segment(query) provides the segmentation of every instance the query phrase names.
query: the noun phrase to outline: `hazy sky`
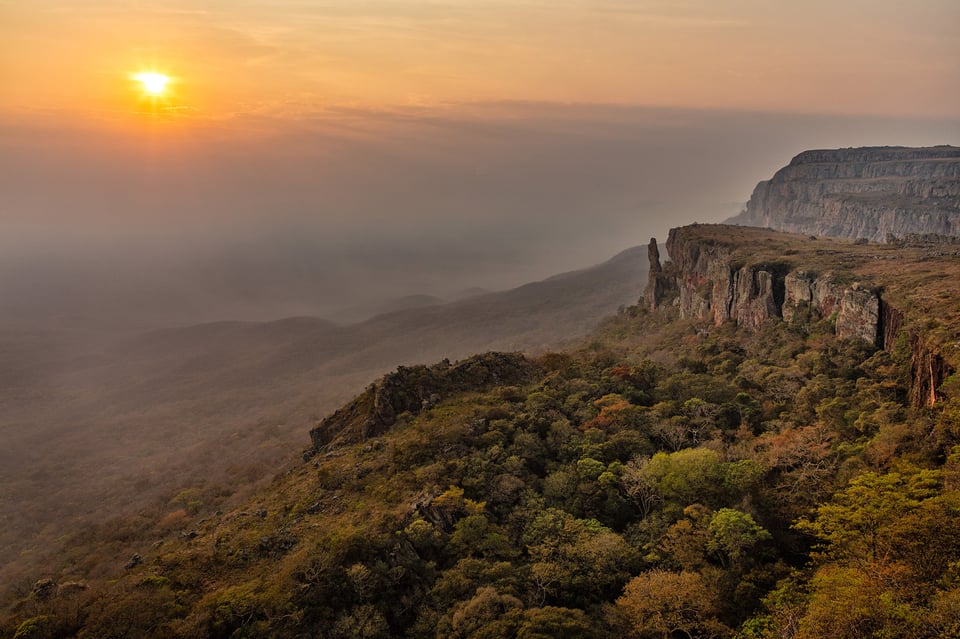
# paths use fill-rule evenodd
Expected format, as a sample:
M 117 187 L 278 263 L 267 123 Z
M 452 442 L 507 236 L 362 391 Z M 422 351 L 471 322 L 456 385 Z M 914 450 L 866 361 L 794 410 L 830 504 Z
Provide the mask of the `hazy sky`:
M 467 286 L 504 287 L 601 260 L 681 223 L 721 220 L 735 213 L 755 185 L 803 149 L 878 144 L 960 144 L 960 4 L 953 0 L 718 1 L 503 0 L 0 0 L 0 300 L 94 299 L 91 292 L 194 291 L 195 299 L 214 299 L 224 291 L 270 305 L 285 295 L 335 298 L 448 292 Z M 165 97 L 148 100 L 130 74 L 148 70 L 174 78 Z
M 4 101 L 7 107 L 77 111 L 107 116 L 129 110 L 133 101 L 126 77 L 132 71 L 149 65 L 180 78 L 171 104 L 198 117 L 218 118 L 241 112 L 296 113 L 335 103 L 365 106 L 496 100 L 569 101 L 805 112 L 955 116 L 960 102 L 958 35 L 960 31 L 960 2 L 945 0 L 545 0 L 0 0 L 0 39 L 3 43 Z

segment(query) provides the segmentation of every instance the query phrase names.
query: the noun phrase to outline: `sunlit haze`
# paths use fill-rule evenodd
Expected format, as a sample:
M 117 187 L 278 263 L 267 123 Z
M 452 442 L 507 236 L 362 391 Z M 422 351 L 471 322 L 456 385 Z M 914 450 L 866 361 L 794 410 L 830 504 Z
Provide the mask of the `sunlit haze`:
M 154 72 L 141 72 L 133 75 L 133 78 L 142 85 L 144 92 L 153 96 L 159 96 L 163 95 L 171 78 L 163 74 Z
M 89 114 L 122 111 L 129 105 L 118 80 L 132 68 L 158 64 L 186 79 L 181 103 L 197 117 L 219 118 L 243 112 L 295 114 L 327 105 L 384 106 L 501 100 L 624 103 L 678 107 L 953 117 L 960 101 L 956 31 L 960 9 L 952 0 L 848 0 L 793 3 L 750 0 L 713 1 L 533 0 L 436 0 L 428 2 L 405 0 L 248 0 L 150 0 L 142 2 L 105 2 L 101 0 L 35 0 L 0 3 L 5 108 L 68 109 Z
M 318 297 L 392 292 L 441 294 L 464 286 L 503 287 L 600 261 L 678 223 L 721 220 L 737 212 L 756 183 L 805 148 L 883 144 L 924 145 L 960 142 L 960 5 L 950 0 L 845 0 L 832 2 L 540 0 L 370 0 L 158 0 L 107 2 L 100 0 L 33 0 L 0 3 L 0 243 L 8 279 L 26 287 L 23 272 L 65 285 L 63 277 L 118 280 L 136 275 L 129 287 L 177 287 L 197 269 L 223 284 L 256 287 L 249 277 L 300 281 Z M 280 311 L 268 305 L 257 316 Z

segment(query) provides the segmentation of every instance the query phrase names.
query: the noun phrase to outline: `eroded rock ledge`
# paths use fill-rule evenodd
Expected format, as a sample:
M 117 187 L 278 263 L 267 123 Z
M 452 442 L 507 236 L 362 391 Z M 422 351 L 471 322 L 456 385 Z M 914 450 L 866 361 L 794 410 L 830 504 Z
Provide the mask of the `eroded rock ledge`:
M 672 261 L 662 265 L 655 238 L 649 244 L 650 273 L 644 299 L 651 310 L 676 307 L 681 318 L 707 322 L 718 326 L 730 320 L 753 331 L 768 321 L 790 321 L 807 314 L 817 318 L 833 318 L 837 336 L 843 339 L 863 340 L 881 349 L 892 351 L 900 337 L 908 338 L 912 354 L 912 374 L 911 397 L 915 405 L 933 405 L 939 400 L 938 389 L 945 378 L 953 372 L 935 347 L 930 345 L 919 332 L 905 332 L 905 315 L 882 298 L 880 290 L 847 280 L 849 273 L 837 274 L 828 270 L 817 272 L 810 266 L 801 267 L 792 261 L 773 259 L 743 263 L 743 250 L 735 250 L 734 246 L 703 237 L 697 225 L 671 229 L 666 245 Z

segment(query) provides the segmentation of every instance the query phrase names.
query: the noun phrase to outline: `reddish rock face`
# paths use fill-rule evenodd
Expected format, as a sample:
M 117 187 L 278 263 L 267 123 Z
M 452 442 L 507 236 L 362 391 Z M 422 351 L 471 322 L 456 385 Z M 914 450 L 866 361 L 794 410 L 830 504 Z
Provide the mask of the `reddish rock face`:
M 882 348 L 887 351 L 892 351 L 894 347 L 896 340 L 902 328 L 904 320 L 903 313 L 886 302 L 881 298 L 878 331 L 878 347 Z
M 843 288 L 835 283 L 830 275 L 826 274 L 825 276 L 816 278 L 813 283 L 812 289 L 813 295 L 813 306 L 817 311 L 820 317 L 831 317 L 838 306 L 843 294 Z
M 932 407 L 943 398 L 937 390 L 943 382 L 953 371 L 938 352 L 930 348 L 921 335 L 914 335 L 911 344 L 911 361 L 912 377 L 910 389 L 910 401 L 915 406 L 925 406 Z
M 728 248 L 703 242 L 690 237 L 684 229 L 671 229 L 666 245 L 673 263 L 672 276 L 681 317 L 702 320 L 709 319 L 718 325 L 730 318 L 732 295 L 732 283 L 731 255 Z

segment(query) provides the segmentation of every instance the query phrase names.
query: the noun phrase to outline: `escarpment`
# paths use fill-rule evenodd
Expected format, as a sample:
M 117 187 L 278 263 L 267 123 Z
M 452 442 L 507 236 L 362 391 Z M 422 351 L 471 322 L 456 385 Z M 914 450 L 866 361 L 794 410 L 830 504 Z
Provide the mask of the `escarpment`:
M 821 318 L 835 316 L 838 337 L 862 339 L 883 348 L 885 335 L 880 335 L 880 300 L 878 294 L 857 284 L 846 286 L 839 284 L 831 273 L 815 274 L 806 270 L 793 268 L 790 262 L 775 260 L 739 265 L 731 247 L 711 243 L 697 238 L 695 226 L 671 230 L 667 243 L 668 252 L 675 259 L 671 270 L 676 278 L 677 304 L 681 318 L 709 320 L 718 325 L 733 319 L 738 325 L 755 329 L 770 318 L 793 319 L 802 311 L 812 312 Z M 664 285 L 658 282 L 657 286 L 662 289 Z
M 729 221 L 736 224 L 769 228 L 780 231 L 846 238 L 862 238 L 877 242 L 919 234 L 924 235 L 960 236 L 960 148 L 948 146 L 922 148 L 882 147 L 809 151 L 800 154 L 768 180 L 758 184 L 743 212 Z
M 911 399 L 915 405 L 933 405 L 940 399 L 939 386 L 954 371 L 934 341 L 928 340 L 920 329 L 908 325 L 905 313 L 883 298 L 883 289 L 852 279 L 857 272 L 846 267 L 901 259 L 896 253 L 878 254 L 865 246 L 848 243 L 835 247 L 806 238 L 717 225 L 693 225 L 671 230 L 666 244 L 671 260 L 662 266 L 654 239 L 650 244 L 651 269 L 644 299 L 651 310 L 674 307 L 681 318 L 706 322 L 718 326 L 729 320 L 752 331 L 769 321 L 802 321 L 806 319 L 830 319 L 840 339 L 862 340 L 878 348 L 892 352 L 902 337 L 910 344 L 912 370 Z M 885 247 L 885 251 L 895 251 L 894 247 Z

